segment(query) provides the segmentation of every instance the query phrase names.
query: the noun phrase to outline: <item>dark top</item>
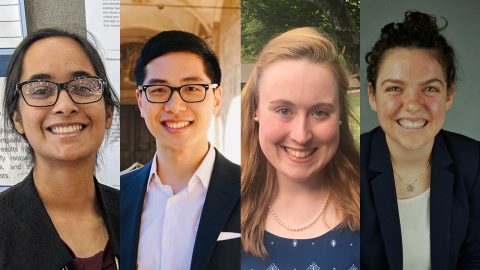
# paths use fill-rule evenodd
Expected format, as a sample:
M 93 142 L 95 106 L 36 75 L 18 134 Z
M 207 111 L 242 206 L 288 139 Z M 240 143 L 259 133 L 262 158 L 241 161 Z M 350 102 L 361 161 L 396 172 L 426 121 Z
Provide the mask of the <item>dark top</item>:
M 75 259 L 66 267 L 70 270 L 117 270 L 115 259 L 112 248 L 108 240 L 107 243 L 103 251 L 101 251 L 91 257 L 85 258 L 80 258 L 76 256 L 69 246 L 65 243 L 66 246 L 71 254 Z
M 199 223 L 193 251 L 190 270 L 221 269 L 235 270 L 240 268 L 240 261 L 241 243 L 240 238 L 218 241 L 217 240 L 221 232 L 229 232 L 240 233 L 240 166 L 229 161 L 215 149 L 216 153 L 213 169 Z M 142 167 L 121 176 L 121 250 L 122 260 L 120 264 L 120 269 L 136 269 L 141 219 L 148 180 L 152 161 Z
M 321 269 L 352 270 L 360 270 L 360 234 L 347 229 L 341 230 L 333 229 L 328 232 L 316 238 L 310 239 L 292 239 L 282 238 L 265 231 L 264 238 L 264 244 L 266 249 L 269 254 L 265 261 L 250 254 L 243 252 L 241 260 L 242 270 L 317 270 Z
M 480 146 L 479 142 L 461 135 L 441 130 L 435 137 L 432 153 L 431 168 L 430 227 L 431 265 L 433 270 L 460 269 L 480 269 Z M 400 222 L 393 171 L 392 165 L 384 131 L 379 127 L 371 131 L 361 135 L 360 152 L 361 157 L 360 168 L 360 175 L 361 243 L 361 269 L 386 269 L 399 270 L 403 269 L 403 254 Z
M 58 234 L 39 196 L 34 184 L 32 171 L 24 180 L 0 194 L 0 269 L 61 269 L 71 263 L 75 259 Z M 114 256 L 119 259 L 120 242 L 119 237 L 120 228 L 119 211 L 119 202 L 120 194 L 119 190 L 100 184 L 94 177 L 97 198 L 108 233 Z

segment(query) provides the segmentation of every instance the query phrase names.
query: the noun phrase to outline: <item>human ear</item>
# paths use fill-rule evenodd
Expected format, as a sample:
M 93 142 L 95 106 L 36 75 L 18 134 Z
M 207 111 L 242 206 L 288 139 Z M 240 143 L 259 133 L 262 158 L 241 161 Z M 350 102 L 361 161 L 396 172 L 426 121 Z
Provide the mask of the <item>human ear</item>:
M 450 89 L 450 90 L 451 91 L 447 92 L 447 99 L 446 106 L 446 110 L 450 109 L 451 105 L 452 106 L 454 94 L 455 92 L 455 87 L 453 83 L 452 82 Z
M 373 111 L 377 112 L 377 109 L 376 98 L 372 83 L 369 83 L 368 87 L 369 103 Z
M 142 95 L 138 89 L 136 91 L 136 96 L 138 104 L 138 106 L 140 110 L 141 113 L 141 117 L 144 118 L 143 106 L 142 101 Z
M 21 121 L 21 117 L 19 113 L 20 112 L 15 111 L 14 110 L 12 119 L 14 123 L 16 131 L 20 134 L 25 134 L 25 133 L 22 122 Z
M 107 106 L 106 111 L 106 116 L 105 129 L 110 129 L 112 125 L 114 112 L 114 106 Z
M 214 102 L 212 112 L 213 115 L 216 115 L 219 109 L 221 103 L 222 91 L 221 87 L 220 86 L 215 89 L 214 98 Z

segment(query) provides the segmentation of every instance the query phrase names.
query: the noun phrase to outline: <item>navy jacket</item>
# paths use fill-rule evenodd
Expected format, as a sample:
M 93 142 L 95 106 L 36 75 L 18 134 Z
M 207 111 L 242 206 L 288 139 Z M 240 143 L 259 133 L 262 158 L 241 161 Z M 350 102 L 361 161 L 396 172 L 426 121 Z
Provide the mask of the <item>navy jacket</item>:
M 73 261 L 73 257 L 58 234 L 39 196 L 34 184 L 32 171 L 24 180 L 0 194 L 0 269 L 61 269 Z M 119 259 L 120 247 L 119 236 L 120 232 L 119 201 L 120 194 L 119 190 L 100 184 L 94 178 L 96 194 L 115 257 Z
M 213 169 L 200 220 L 194 247 L 191 266 L 190 270 L 221 269 L 240 269 L 241 242 L 239 238 L 216 242 L 220 232 L 240 232 L 240 166 L 229 161 L 215 149 L 216 153 Z M 148 180 L 152 161 L 140 168 L 121 176 L 121 204 L 120 208 L 121 216 L 121 252 L 120 270 L 132 270 L 137 268 L 137 258 L 141 219 Z
M 461 135 L 441 130 L 435 138 L 432 154 L 430 212 L 430 225 L 431 265 L 433 270 L 460 269 L 480 269 L 480 147 L 479 142 Z M 387 269 L 403 270 L 402 238 L 393 171 L 384 131 L 379 127 L 361 136 L 361 269 Z

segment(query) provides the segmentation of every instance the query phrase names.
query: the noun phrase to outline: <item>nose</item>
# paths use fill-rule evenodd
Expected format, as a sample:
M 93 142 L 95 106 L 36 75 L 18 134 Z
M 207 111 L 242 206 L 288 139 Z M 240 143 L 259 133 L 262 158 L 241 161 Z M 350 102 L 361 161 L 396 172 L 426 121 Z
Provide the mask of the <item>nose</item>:
M 306 117 L 297 116 L 291 123 L 290 138 L 294 141 L 301 145 L 305 144 L 311 140 L 313 136 L 310 127 L 309 123 L 307 121 Z
M 186 102 L 183 101 L 178 91 L 174 91 L 170 99 L 165 105 L 165 107 L 164 107 L 166 112 L 170 112 L 174 114 L 175 114 L 181 111 L 185 111 L 186 109 Z
M 61 91 L 65 89 L 61 89 L 57 101 L 53 107 L 53 111 L 57 114 L 62 114 L 66 116 L 69 116 L 70 114 L 78 112 L 78 104 L 74 103 L 73 101 L 68 94 L 66 90 Z
M 413 112 L 419 111 L 421 108 L 423 103 L 423 99 L 421 95 L 417 90 L 413 89 L 410 89 L 406 91 L 403 97 L 403 106 L 406 111 Z

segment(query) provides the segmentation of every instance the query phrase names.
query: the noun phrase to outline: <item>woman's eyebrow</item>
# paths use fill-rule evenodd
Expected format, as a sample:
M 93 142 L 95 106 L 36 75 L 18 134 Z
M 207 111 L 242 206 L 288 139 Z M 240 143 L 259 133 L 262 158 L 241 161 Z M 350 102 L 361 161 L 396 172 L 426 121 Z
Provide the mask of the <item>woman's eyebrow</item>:
M 38 73 L 40 74 L 35 74 L 29 77 L 28 80 L 44 80 L 51 79 L 52 77 L 51 75 L 42 73 Z
M 289 106 L 295 106 L 295 105 L 292 101 L 283 99 L 278 99 L 270 102 L 270 104 L 277 104 Z M 335 108 L 334 104 L 327 102 L 320 102 L 311 106 L 311 108 L 315 108 L 326 107 L 330 109 L 334 109 Z
M 387 79 L 383 81 L 382 81 L 380 85 L 384 85 L 383 84 L 388 82 L 396 84 L 402 84 L 403 86 L 404 82 L 403 80 L 393 79 Z
M 278 99 L 276 100 L 270 101 L 270 104 L 279 104 L 292 106 L 295 104 L 291 101 L 282 99 Z
M 71 78 L 75 78 L 88 76 L 92 76 L 93 75 L 88 72 L 84 71 L 76 71 L 71 74 Z
M 331 103 L 325 102 L 321 102 L 319 103 L 318 103 L 312 106 L 312 108 L 325 108 L 325 107 L 329 109 L 335 109 L 335 106 Z
M 440 83 L 443 87 L 444 85 L 444 84 L 440 79 L 434 78 L 429 80 L 428 80 L 424 82 L 420 83 L 420 85 L 426 85 L 436 82 Z

